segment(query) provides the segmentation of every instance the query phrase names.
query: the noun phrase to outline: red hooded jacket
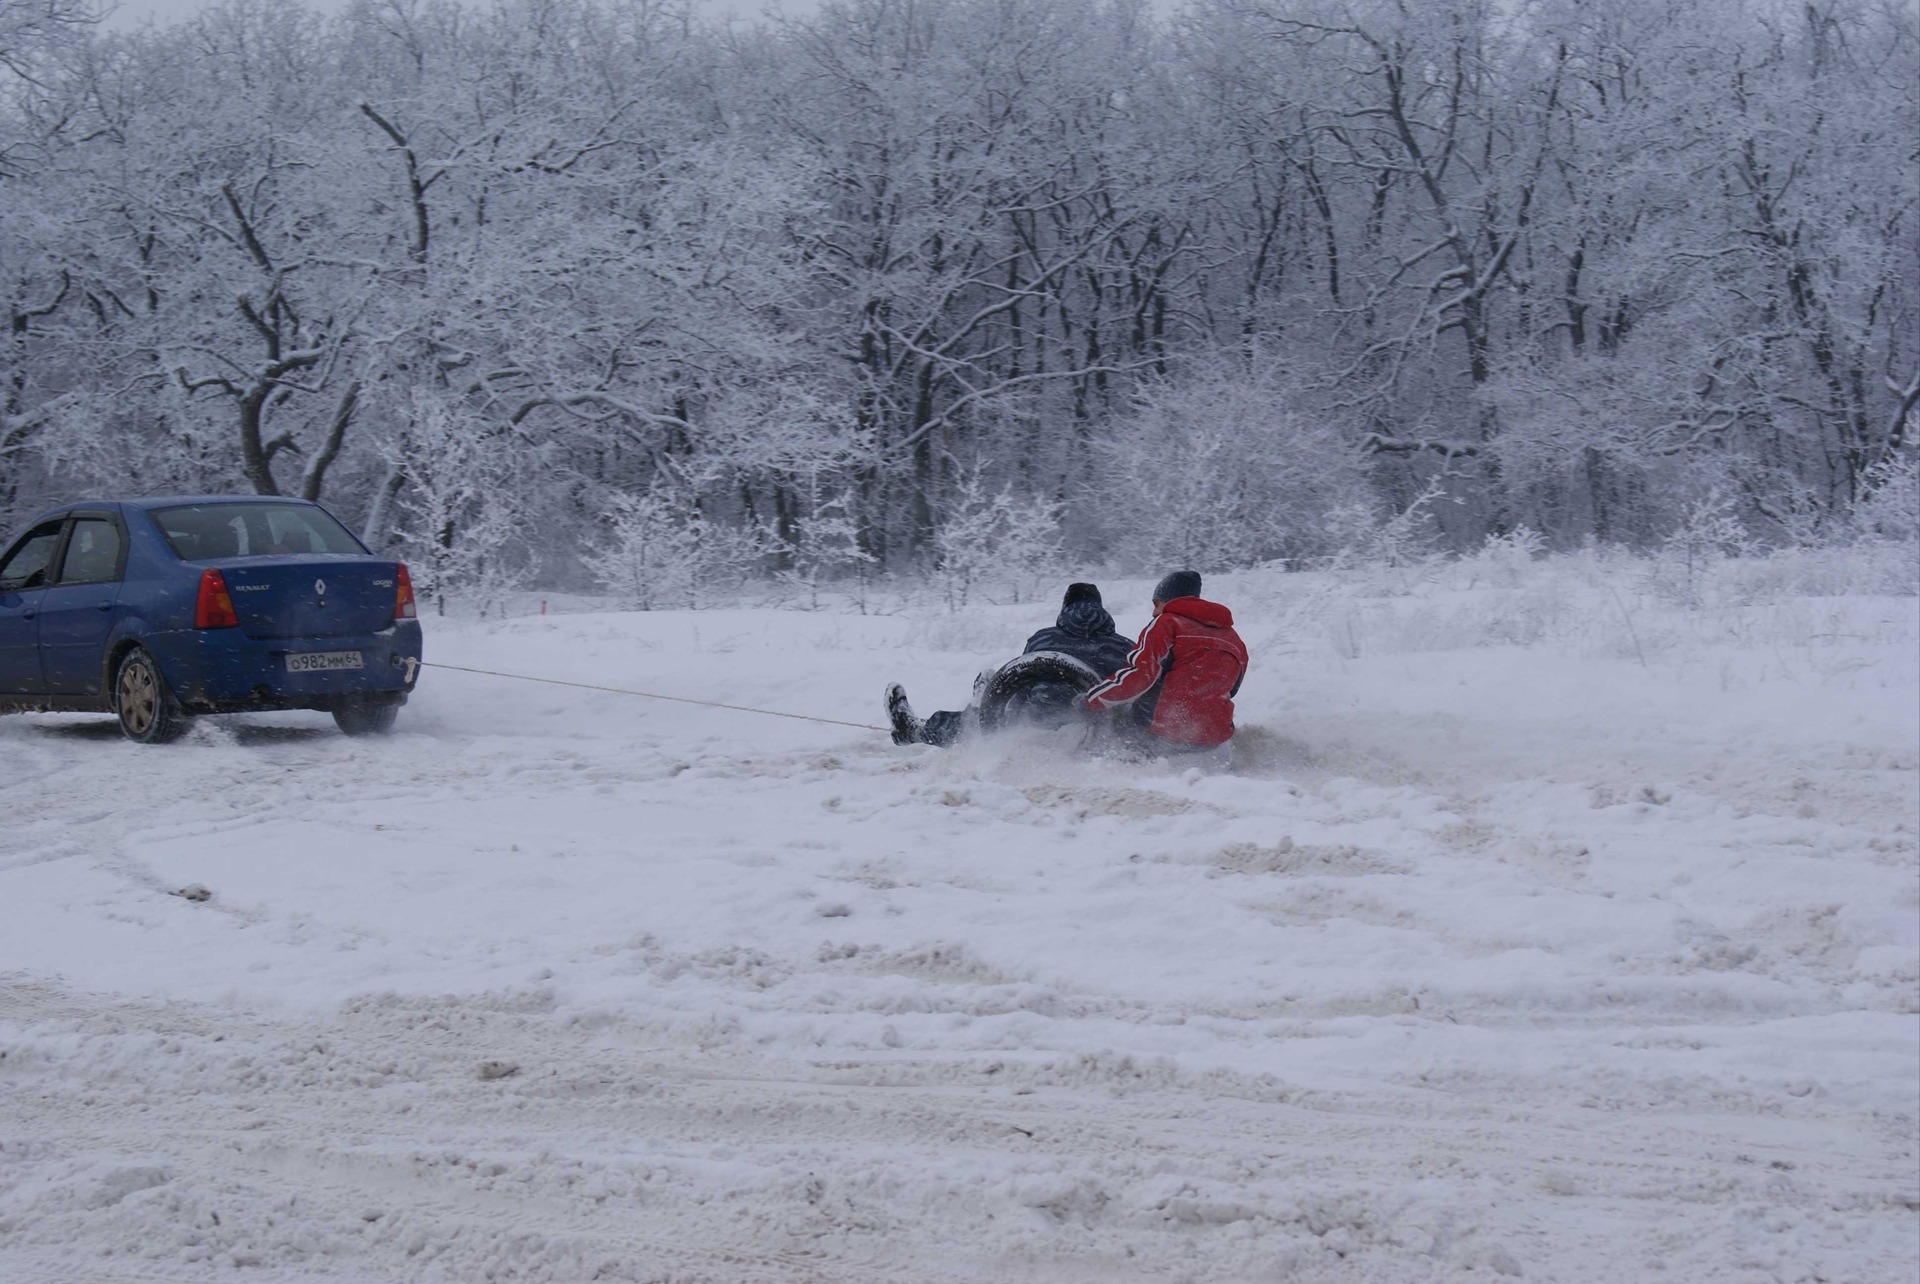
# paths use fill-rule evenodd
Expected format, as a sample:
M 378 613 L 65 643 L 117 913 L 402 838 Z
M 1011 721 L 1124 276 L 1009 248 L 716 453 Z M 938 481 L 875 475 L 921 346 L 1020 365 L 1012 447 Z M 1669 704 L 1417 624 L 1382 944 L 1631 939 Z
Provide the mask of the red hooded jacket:
M 1124 667 L 1088 692 L 1084 703 L 1093 710 L 1126 706 L 1147 697 L 1153 698 L 1150 731 L 1158 737 L 1184 745 L 1208 747 L 1226 742 L 1234 733 L 1232 696 L 1236 693 L 1249 663 L 1246 648 L 1232 627 L 1232 615 L 1226 607 L 1194 596 L 1164 602 L 1159 613 L 1141 634 Z

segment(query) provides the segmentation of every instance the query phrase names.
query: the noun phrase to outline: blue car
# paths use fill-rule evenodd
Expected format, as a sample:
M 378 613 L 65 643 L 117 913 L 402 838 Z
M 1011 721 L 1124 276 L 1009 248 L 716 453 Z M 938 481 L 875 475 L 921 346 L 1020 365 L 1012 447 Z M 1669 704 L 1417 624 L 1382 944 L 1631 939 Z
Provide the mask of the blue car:
M 416 684 L 423 642 L 406 565 L 374 554 L 317 503 L 277 497 L 187 497 L 70 504 L 40 515 L 0 554 L 0 710 L 112 711 L 128 739 L 155 744 L 179 737 L 194 714 L 293 709 L 326 710 L 348 736 L 386 733 Z

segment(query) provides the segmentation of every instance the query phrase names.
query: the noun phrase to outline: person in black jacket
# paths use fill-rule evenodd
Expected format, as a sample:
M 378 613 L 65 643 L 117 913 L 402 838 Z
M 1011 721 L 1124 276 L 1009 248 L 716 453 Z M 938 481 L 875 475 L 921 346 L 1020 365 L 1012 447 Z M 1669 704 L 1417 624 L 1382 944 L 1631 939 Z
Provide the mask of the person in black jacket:
M 1104 608 L 1097 586 L 1079 581 L 1068 586 L 1055 625 L 1035 632 L 1026 643 L 1022 656 L 1050 653 L 1067 656 L 1085 666 L 1096 679 L 1124 668 L 1133 643 L 1116 630 L 1113 618 Z M 965 710 L 935 712 L 923 720 L 915 716 L 901 684 L 890 684 L 886 690 L 886 707 L 895 744 L 925 743 L 942 746 L 953 744 L 978 723 L 980 697 L 990 689 L 997 675 L 1004 674 L 1021 661 L 983 672 L 975 683 L 975 701 Z M 1053 692 L 1047 687 L 1058 684 L 1042 678 L 1022 693 L 1029 707 L 1057 706 L 1066 710 L 1079 692 Z
M 1099 589 L 1091 583 L 1075 583 L 1068 586 L 1055 624 L 1032 634 L 1024 648 L 1024 654 L 1048 651 L 1071 655 L 1102 676 L 1124 667 L 1133 642 L 1117 631 L 1113 618 L 1103 606 Z

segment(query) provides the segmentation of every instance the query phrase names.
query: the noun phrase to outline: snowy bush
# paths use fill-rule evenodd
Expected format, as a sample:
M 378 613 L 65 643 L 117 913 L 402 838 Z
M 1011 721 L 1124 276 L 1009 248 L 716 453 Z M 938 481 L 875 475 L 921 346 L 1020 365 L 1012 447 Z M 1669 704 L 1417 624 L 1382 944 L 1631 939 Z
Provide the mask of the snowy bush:
M 1894 542 L 1911 544 L 1920 538 L 1920 457 L 1910 454 L 1884 461 L 1869 473 L 1869 490 L 1855 511 L 1856 527 L 1864 534 Z
M 1724 559 L 1756 553 L 1754 542 L 1736 514 L 1736 504 L 1730 493 L 1716 486 L 1688 503 L 1677 526 L 1663 539 L 1648 568 L 1648 586 L 1665 600 L 1692 607 L 1705 606 L 1712 576 Z
M 1435 476 L 1404 509 L 1382 511 L 1378 503 L 1358 500 L 1342 504 L 1329 511 L 1324 525 L 1332 551 L 1322 562 L 1328 569 L 1359 572 L 1358 582 L 1369 593 L 1384 595 L 1406 594 L 1447 560 L 1439 545 L 1431 507 L 1446 493 L 1444 479 Z
M 1109 556 L 1143 569 L 1193 565 L 1223 570 L 1276 560 L 1298 562 L 1334 553 L 1340 546 L 1328 523 L 1341 508 L 1366 505 L 1361 455 L 1332 428 L 1290 406 L 1290 395 L 1277 378 L 1262 379 L 1228 371 L 1210 371 L 1188 381 L 1151 386 L 1095 447 L 1101 471 L 1093 492 Z
M 1492 581 L 1510 586 L 1518 584 L 1529 567 L 1547 551 L 1544 535 L 1522 523 L 1508 532 L 1486 536 L 1476 558 L 1479 567 L 1487 571 Z
M 698 608 L 737 586 L 757 569 L 769 551 L 769 540 L 756 529 L 732 526 L 707 518 L 688 494 L 664 486 L 645 494 L 613 497 L 606 535 L 592 550 L 589 565 L 596 580 L 627 608 L 645 610 L 679 607 Z
M 1790 598 L 1814 598 L 1861 594 L 1912 596 L 1920 591 L 1920 550 L 1909 544 L 1871 540 L 1809 548 L 1788 548 L 1757 556 L 1725 559 L 1713 571 L 1711 603 L 1725 605 L 1781 602 Z
M 1032 594 L 1038 582 L 1062 562 L 1061 505 L 1044 498 L 1021 499 L 1010 489 L 989 493 L 976 473 L 963 480 L 933 540 L 938 583 L 951 611 L 964 607 L 973 593 L 989 585 L 1001 588 L 1016 602 Z
M 387 447 L 388 463 L 404 477 L 392 536 L 408 564 L 417 594 L 443 615 L 451 593 L 478 601 L 484 615 L 522 582 L 535 563 L 521 550 L 523 520 L 514 503 L 513 457 L 492 434 L 477 430 L 466 415 L 429 400 L 415 399 L 411 420 L 401 435 Z
M 1911 595 L 1920 592 L 1920 459 L 1911 454 L 1885 460 L 1869 473 L 1869 488 L 1853 513 L 1853 537 L 1869 562 L 1877 563 L 1885 573 L 1876 577 L 1878 591 Z
M 807 514 L 795 520 L 792 540 L 786 546 L 789 566 L 781 575 L 788 585 L 799 590 L 812 611 L 820 608 L 820 590 L 823 584 L 847 582 L 854 591 L 855 604 L 863 613 L 867 610 L 872 582 L 879 560 L 863 546 L 853 507 L 853 494 L 849 488 L 815 504 Z

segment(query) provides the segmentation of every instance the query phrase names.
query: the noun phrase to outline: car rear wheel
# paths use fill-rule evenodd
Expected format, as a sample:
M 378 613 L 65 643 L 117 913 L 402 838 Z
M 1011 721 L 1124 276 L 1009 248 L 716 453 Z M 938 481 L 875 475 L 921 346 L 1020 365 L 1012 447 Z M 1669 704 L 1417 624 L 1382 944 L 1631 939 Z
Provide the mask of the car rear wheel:
M 122 732 L 128 739 L 140 744 L 158 744 L 175 740 L 188 729 L 191 721 L 181 710 L 169 691 L 153 657 L 142 648 L 135 647 L 123 656 L 117 668 L 114 684 L 114 706 Z
M 386 734 L 391 731 L 396 721 L 399 708 L 398 704 L 357 702 L 337 705 L 331 712 L 338 727 L 346 735 L 355 737 Z

